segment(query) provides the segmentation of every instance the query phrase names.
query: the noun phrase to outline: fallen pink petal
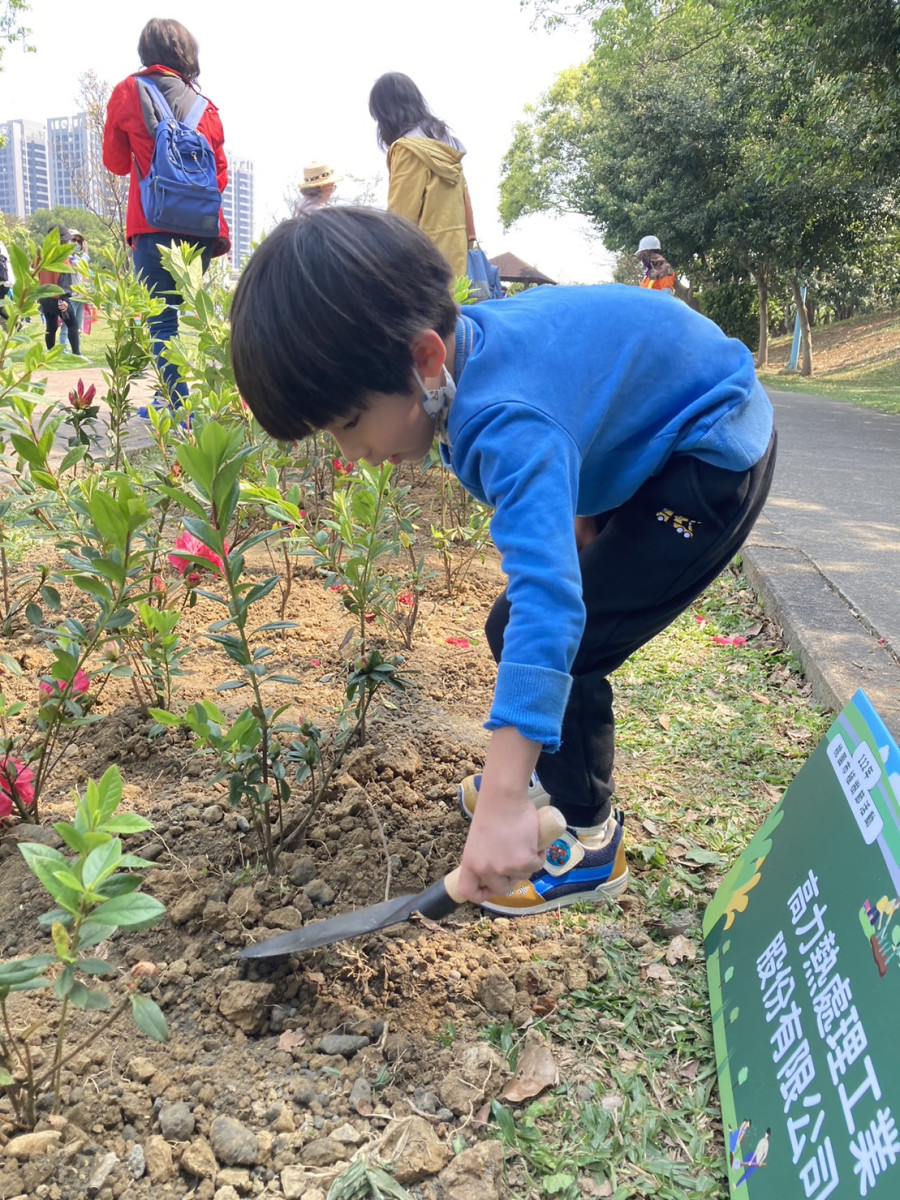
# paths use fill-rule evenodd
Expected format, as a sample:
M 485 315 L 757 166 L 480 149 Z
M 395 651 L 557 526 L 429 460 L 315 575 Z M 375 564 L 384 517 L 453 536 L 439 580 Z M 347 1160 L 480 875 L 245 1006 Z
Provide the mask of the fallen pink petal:
M 470 645 L 468 639 L 461 637 L 449 637 L 445 639 L 447 644 L 461 648 L 468 648 Z

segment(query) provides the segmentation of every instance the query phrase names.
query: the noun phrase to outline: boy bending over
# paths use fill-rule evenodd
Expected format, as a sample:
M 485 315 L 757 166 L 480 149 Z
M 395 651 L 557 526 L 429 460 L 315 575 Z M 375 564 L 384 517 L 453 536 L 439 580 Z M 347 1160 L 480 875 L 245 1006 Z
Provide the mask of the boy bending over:
M 614 725 L 610 673 L 687 608 L 728 563 L 749 533 L 769 490 L 776 455 L 772 410 L 747 348 L 681 302 L 623 286 L 545 287 L 459 311 L 450 297 L 450 267 L 426 237 L 402 218 L 372 209 L 338 207 L 282 224 L 262 243 L 242 275 L 232 306 L 232 352 L 237 385 L 261 425 L 275 438 L 291 441 L 323 428 L 333 435 L 346 459 L 382 463 L 424 459 L 437 436 L 443 460 L 472 495 L 495 509 L 491 530 L 509 584 L 489 615 L 485 631 L 499 670 L 487 728 L 493 732 L 482 773 L 460 784 L 460 804 L 473 821 L 462 859 L 461 892 L 474 903 L 504 914 L 536 913 L 577 900 L 619 895 L 627 880 L 621 813 L 612 810 Z M 550 797 L 567 819 L 567 833 L 539 854 L 536 805 Z

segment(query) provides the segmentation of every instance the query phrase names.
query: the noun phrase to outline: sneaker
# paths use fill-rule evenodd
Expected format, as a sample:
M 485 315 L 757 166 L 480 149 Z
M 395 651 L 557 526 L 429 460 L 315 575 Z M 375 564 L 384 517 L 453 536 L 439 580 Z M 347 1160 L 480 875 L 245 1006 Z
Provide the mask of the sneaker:
M 617 809 L 612 812 L 613 832 L 607 843 L 600 849 L 590 849 L 580 841 L 575 829 L 569 828 L 547 848 L 544 867 L 504 896 L 493 897 L 480 906 L 494 913 L 510 916 L 538 914 L 583 900 L 615 899 L 627 886 L 629 871 L 626 864 L 624 840 L 624 814 Z
M 480 773 L 466 777 L 458 786 L 458 801 L 461 812 L 466 819 L 472 820 L 477 803 L 482 776 Z M 551 798 L 539 781 L 537 773 L 533 772 L 529 781 L 528 790 L 529 798 L 536 808 L 541 808 L 550 804 Z

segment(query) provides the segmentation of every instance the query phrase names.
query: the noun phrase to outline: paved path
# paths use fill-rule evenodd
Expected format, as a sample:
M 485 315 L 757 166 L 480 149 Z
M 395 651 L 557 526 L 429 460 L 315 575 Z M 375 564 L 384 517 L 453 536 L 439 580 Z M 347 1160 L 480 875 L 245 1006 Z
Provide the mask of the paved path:
M 747 546 L 745 557 L 749 576 L 763 596 L 767 611 L 783 626 L 789 645 L 799 655 L 818 699 L 838 710 L 859 686 L 864 688 L 895 737 L 900 738 L 900 418 L 844 403 L 799 393 L 771 392 L 779 435 L 779 454 L 772 494 Z

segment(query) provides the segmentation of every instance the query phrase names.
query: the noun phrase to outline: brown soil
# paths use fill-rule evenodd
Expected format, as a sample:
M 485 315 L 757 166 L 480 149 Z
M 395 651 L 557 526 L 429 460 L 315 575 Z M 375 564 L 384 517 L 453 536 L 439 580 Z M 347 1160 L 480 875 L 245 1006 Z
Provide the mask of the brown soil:
M 456 805 L 456 783 L 482 762 L 494 669 L 482 632 L 484 618 L 503 581 L 495 558 L 476 565 L 449 604 L 436 577 L 423 603 L 413 647 L 404 653 L 408 690 L 375 707 L 365 746 L 352 752 L 301 845 L 280 857 L 274 876 L 259 868 L 256 840 L 215 775 L 215 764 L 179 729 L 152 736 L 126 680 L 111 678 L 97 690 L 93 713 L 103 719 L 78 731 L 42 800 L 42 827 L 11 827 L 0 842 L 0 956 L 7 958 L 46 950 L 46 935 L 36 920 L 52 904 L 17 852 L 17 841 L 43 839 L 62 846 L 49 823 L 72 815 L 71 792 L 117 763 L 125 781 L 125 808 L 147 815 L 155 831 L 128 839 L 129 850 L 154 860 L 143 887 L 169 910 L 158 928 L 113 939 L 98 950 L 117 971 L 108 991 L 120 995 L 131 967 L 140 960 L 157 964 L 157 976 L 142 983 L 168 1017 L 170 1040 L 161 1046 L 138 1034 L 126 1015 L 63 1068 L 60 1113 L 41 1100 L 38 1148 L 19 1142 L 0 1164 L 0 1200 L 23 1196 L 70 1200 L 83 1196 L 151 1198 L 270 1195 L 322 1200 L 330 1183 L 362 1148 L 370 1161 L 386 1160 L 415 1197 L 484 1200 L 509 1195 L 499 1144 L 479 1135 L 481 1108 L 510 1082 L 507 1062 L 481 1036 L 490 1023 L 525 1026 L 574 990 L 604 977 L 609 967 L 596 949 L 598 930 L 617 936 L 640 925 L 640 905 L 631 898 L 572 930 L 553 916 L 492 923 L 467 906 L 438 926 L 420 919 L 377 935 L 298 957 L 244 963 L 235 957 L 241 947 L 317 919 L 425 888 L 457 864 L 467 829 Z M 291 701 L 293 715 L 327 725 L 345 677 L 349 621 L 337 595 L 301 568 L 294 579 L 286 616 L 297 625 L 280 641 L 272 634 L 278 669 L 300 677 L 300 687 L 270 686 L 271 701 Z M 202 598 L 184 613 L 182 638 L 194 647 L 175 705 L 211 696 L 230 672 L 224 655 L 201 635 L 222 610 Z M 1 680 L 7 696 L 31 701 L 52 657 L 41 635 L 20 630 L 9 646 L 25 672 Z M 11 997 L 13 1027 L 47 1021 L 31 1038 L 37 1068 L 49 1062 L 57 1004 L 49 992 Z M 599 1070 L 561 1049 L 561 1068 L 573 1088 L 591 1083 Z M 103 1023 L 102 1014 L 73 1014 L 70 1045 Z M 259 622 L 278 619 L 279 589 L 256 609 Z M 216 697 L 225 711 L 239 711 L 247 694 L 238 690 Z M 261 550 L 248 573 L 261 579 L 274 572 Z M 457 1137 L 469 1148 L 452 1158 L 448 1145 Z

